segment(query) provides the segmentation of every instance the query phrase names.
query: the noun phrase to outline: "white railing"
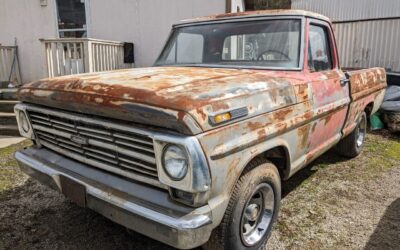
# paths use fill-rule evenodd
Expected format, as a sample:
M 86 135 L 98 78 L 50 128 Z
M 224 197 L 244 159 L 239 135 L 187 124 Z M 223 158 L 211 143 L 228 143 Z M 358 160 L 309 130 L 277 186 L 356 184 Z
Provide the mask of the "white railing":
M 13 83 L 14 85 L 18 85 L 21 84 L 21 77 L 20 73 L 19 64 L 16 52 L 17 47 L 15 46 L 1 46 L 0 44 L 0 82 Z
M 124 64 L 124 48 L 122 42 L 109 41 L 87 38 L 62 38 L 60 39 L 41 39 L 41 41 L 44 45 L 46 54 L 46 62 L 48 77 L 52 77 L 75 74 L 113 70 L 133 67 L 133 64 Z

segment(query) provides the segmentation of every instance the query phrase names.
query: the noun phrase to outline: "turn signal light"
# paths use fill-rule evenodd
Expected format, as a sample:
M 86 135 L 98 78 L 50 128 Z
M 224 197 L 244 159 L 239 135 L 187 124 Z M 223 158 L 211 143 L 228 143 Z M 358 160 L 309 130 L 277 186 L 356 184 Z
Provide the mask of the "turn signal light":
M 215 116 L 214 119 L 215 123 L 217 124 L 225 122 L 231 120 L 231 118 L 232 118 L 230 113 L 228 112 L 226 113 L 220 114 Z

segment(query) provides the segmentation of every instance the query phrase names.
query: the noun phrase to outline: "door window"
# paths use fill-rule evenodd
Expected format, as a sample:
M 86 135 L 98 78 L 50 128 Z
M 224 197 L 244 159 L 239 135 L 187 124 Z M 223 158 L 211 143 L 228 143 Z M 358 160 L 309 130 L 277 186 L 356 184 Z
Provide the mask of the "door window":
M 315 72 L 324 71 L 332 69 L 332 62 L 327 31 L 327 29 L 321 26 L 311 25 L 310 26 L 309 38 L 308 61 L 308 65 L 310 70 Z

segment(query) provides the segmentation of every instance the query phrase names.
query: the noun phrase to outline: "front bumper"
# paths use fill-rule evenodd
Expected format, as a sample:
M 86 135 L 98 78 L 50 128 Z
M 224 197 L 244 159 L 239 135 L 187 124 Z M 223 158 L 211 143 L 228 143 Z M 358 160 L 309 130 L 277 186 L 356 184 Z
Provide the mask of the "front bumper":
M 85 206 L 94 210 L 119 224 L 176 248 L 187 249 L 202 245 L 209 239 L 212 229 L 212 213 L 208 205 L 195 209 L 178 204 L 170 200 L 167 191 L 137 183 L 112 175 L 66 158 L 47 149 L 33 147 L 14 153 L 21 169 L 29 175 L 45 184 L 66 194 L 71 194 L 71 190 L 65 190 L 66 186 L 61 184 L 61 180 L 66 178 L 76 184 L 83 187 L 85 191 Z

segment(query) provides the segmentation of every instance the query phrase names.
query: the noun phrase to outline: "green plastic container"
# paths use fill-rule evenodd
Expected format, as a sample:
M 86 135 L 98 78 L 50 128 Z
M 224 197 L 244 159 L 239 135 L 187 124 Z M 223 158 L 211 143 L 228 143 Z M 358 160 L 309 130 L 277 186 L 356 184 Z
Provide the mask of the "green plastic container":
M 371 116 L 370 115 L 370 120 L 371 130 L 379 130 L 384 128 L 384 125 L 380 118 L 380 113 L 378 112 L 376 113 Z

